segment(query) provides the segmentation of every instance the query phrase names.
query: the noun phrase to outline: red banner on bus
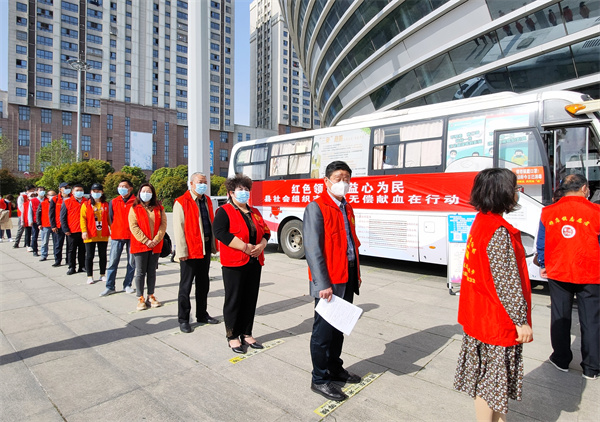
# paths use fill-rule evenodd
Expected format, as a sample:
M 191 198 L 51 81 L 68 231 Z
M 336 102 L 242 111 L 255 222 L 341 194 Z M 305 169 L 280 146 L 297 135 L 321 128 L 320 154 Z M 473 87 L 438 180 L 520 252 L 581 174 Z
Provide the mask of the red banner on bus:
M 425 174 L 375 176 L 352 178 L 346 200 L 356 209 L 372 209 L 413 211 L 472 212 L 473 208 L 469 204 L 470 194 L 476 172 L 470 173 L 447 173 Z M 251 194 L 251 203 L 255 206 L 271 206 L 278 210 L 281 207 L 303 207 L 326 191 L 323 179 L 302 179 L 300 180 L 283 180 L 254 182 Z

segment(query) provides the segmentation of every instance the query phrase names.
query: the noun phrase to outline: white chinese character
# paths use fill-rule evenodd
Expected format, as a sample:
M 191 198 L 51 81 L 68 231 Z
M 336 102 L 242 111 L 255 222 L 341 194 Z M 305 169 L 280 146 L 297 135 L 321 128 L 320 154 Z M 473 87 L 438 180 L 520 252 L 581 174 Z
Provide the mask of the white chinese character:
M 438 195 L 427 195 L 426 200 L 427 204 L 432 204 L 430 203 L 437 204 L 438 204 L 439 199 L 440 201 L 440 196 Z
M 292 198 L 292 202 L 299 203 L 300 201 L 300 195 L 293 195 Z
M 310 195 L 303 195 L 302 198 L 302 202 L 306 202 L 306 203 L 310 202 Z
M 361 191 L 368 194 L 372 192 L 374 188 L 367 182 L 366 182 L 364 186 L 362 187 Z
M 387 195 L 377 195 L 376 202 L 382 204 L 386 204 L 388 203 L 388 199 Z
M 291 192 L 293 194 L 297 194 L 301 193 L 299 191 L 300 185 L 292 185 Z
M 348 203 L 359 203 L 359 196 L 357 195 L 348 195 L 347 200 Z
M 380 192 L 387 193 L 389 188 L 387 183 L 383 181 L 379 181 L 381 182 L 378 182 L 378 188 L 377 193 L 382 193 Z
M 314 184 L 314 193 L 319 194 L 321 194 L 323 191 L 323 184 L 318 183 L 320 184 Z
M 271 202 L 271 197 L 270 195 L 266 195 L 264 198 L 264 202 Z
M 420 195 L 410 195 L 409 198 L 409 203 L 412 204 L 420 204 L 422 200 L 422 196 Z
M 290 197 L 286 195 L 282 198 L 283 203 L 284 202 L 286 202 L 286 203 L 290 201 Z
M 306 194 L 310 194 L 311 192 L 311 186 L 308 184 L 304 184 L 303 187 L 303 193 Z
M 373 195 L 364 195 L 363 198 L 363 203 L 367 204 L 368 203 L 373 203 L 374 198 Z
M 394 195 L 392 201 L 393 204 L 402 204 L 404 203 L 403 196 L 399 195 Z
M 280 201 L 280 197 L 279 195 L 275 195 L 273 198 L 273 202 L 280 203 L 278 202 L 282 202 Z
M 446 195 L 444 199 L 444 203 L 449 204 L 459 204 L 459 197 L 455 195 Z
M 356 182 L 350 182 L 349 187 L 349 192 L 347 193 L 354 193 L 354 194 L 358 193 L 358 183 Z
M 404 193 L 403 181 L 392 181 L 392 189 L 391 193 Z

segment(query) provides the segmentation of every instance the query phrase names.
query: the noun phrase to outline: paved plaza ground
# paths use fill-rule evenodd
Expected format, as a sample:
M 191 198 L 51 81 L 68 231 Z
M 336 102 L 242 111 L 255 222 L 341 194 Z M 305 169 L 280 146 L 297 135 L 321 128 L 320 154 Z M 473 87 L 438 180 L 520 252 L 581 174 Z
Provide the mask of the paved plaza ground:
M 0 243 L 0 421 L 315 421 L 319 420 L 356 421 L 474 421 L 472 399 L 451 389 L 461 340 L 461 328 L 456 322 L 458 296 L 450 296 L 445 286 L 445 268 L 365 257 L 362 268 L 363 287 L 355 302 L 365 311 L 352 334 L 345 339 L 343 358 L 348 369 L 366 378 L 347 401 L 335 406 L 310 390 L 310 368 L 309 342 L 313 316 L 313 299 L 308 296 L 306 260 L 292 260 L 269 245 L 263 271 L 254 335 L 269 348 L 261 352 L 236 355 L 227 347 L 223 325 L 195 325 L 193 334 L 180 334 L 176 315 L 179 265 L 161 258 L 156 293 L 164 307 L 136 312 L 136 297 L 122 293 L 100 298 L 102 283 L 87 286 L 85 274 L 66 276 L 66 267 L 52 268 L 52 259 L 41 263 L 23 248 L 12 249 L 12 243 Z M 581 377 L 578 324 L 572 330 L 575 357 L 569 373 L 559 372 L 546 361 L 551 351 L 549 338 L 550 302 L 546 286 L 535 286 L 533 296 L 534 342 L 524 346 L 525 370 L 524 401 L 510 404 L 509 421 L 598 421 L 600 413 L 600 381 L 587 381 Z M 212 261 L 209 313 L 222 321 L 223 287 L 219 262 Z M 122 285 L 123 270 L 119 272 L 116 286 Z

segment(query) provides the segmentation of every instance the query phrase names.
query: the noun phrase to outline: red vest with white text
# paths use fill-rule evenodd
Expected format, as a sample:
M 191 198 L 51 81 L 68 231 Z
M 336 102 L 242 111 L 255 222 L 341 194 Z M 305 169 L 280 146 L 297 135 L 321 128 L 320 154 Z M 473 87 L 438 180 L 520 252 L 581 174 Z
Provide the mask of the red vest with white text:
M 496 231 L 501 225 L 508 230 L 515 255 L 520 276 L 523 295 L 527 303 L 527 320 L 531 326 L 531 289 L 525 256 L 525 252 L 521 242 L 520 232 L 500 216 L 496 214 L 479 212 L 476 217 L 471 228 L 468 238 L 463 267 L 463 274 L 459 302 L 458 321 L 463 327 L 465 333 L 487 344 L 507 347 L 519 344 L 516 340 L 518 336 L 515 325 L 512 321 L 497 295 L 491 271 L 487 250 L 488 244 Z

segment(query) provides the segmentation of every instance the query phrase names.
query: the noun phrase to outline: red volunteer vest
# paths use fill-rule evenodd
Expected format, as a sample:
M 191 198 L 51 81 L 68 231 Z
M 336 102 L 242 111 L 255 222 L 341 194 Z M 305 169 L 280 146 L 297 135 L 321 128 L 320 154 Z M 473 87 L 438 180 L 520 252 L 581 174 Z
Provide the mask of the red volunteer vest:
M 93 238 L 97 236 L 97 232 L 95 216 L 94 210 L 92 204 L 91 206 L 91 201 L 87 201 L 85 205 L 86 209 L 86 220 L 87 232 L 89 236 Z M 110 236 L 110 231 L 108 221 L 108 215 L 109 211 L 107 202 L 101 202 L 102 214 L 102 229 L 101 236 L 106 237 Z
M 29 209 L 31 206 L 31 201 L 29 200 L 25 200 L 23 204 L 23 208 L 22 219 L 23 227 L 31 227 L 32 223 L 33 222 L 29 220 Z
M 126 240 L 131 238 L 131 232 L 129 227 L 128 218 L 129 212 L 136 197 L 132 193 L 126 203 L 120 195 L 111 201 L 113 214 L 112 224 L 110 228 L 111 230 L 111 238 L 113 239 Z
M 63 198 L 61 194 L 57 194 L 52 200 L 53 200 L 55 204 L 55 209 L 54 207 L 55 213 L 55 218 L 56 226 L 57 228 L 61 228 L 60 215 L 60 211 L 62 206 L 63 200 Z
M 22 214 L 17 205 L 17 215 L 19 217 L 21 217 L 21 213 Z M 21 194 L 21 197 L 22 195 L 24 199 L 27 199 L 27 194 L 25 193 L 26 194 Z M 18 204 L 18 198 L 17 200 L 17 204 Z
M 30 205 L 32 209 L 32 212 L 33 222 L 40 224 L 39 223 L 36 219 L 37 214 L 37 210 L 40 205 L 40 200 L 37 198 L 32 198 L 30 201 Z
M 229 229 L 230 233 L 241 239 L 244 243 L 249 243 L 249 231 L 244 218 L 238 210 L 232 204 L 228 203 L 221 207 L 227 214 L 229 219 L 230 225 Z M 250 256 L 242 251 L 233 248 L 221 243 L 220 250 L 221 265 L 228 267 L 237 267 L 242 266 L 249 262 Z M 248 205 L 257 231 L 256 236 L 257 242 L 261 241 L 265 233 L 271 233 L 258 210 Z M 264 250 L 258 258 L 260 265 L 264 265 Z
M 87 202 L 85 198 L 83 198 L 80 204 L 74 196 L 70 197 L 62 202 L 67 209 L 67 220 L 69 227 L 70 233 L 77 233 L 81 232 L 80 217 L 81 211 L 81 207 Z
M 0 198 L 0 210 L 9 210 L 9 216 L 12 216 L 12 203 Z
M 520 232 L 511 225 L 499 215 L 490 213 L 484 214 L 480 212 L 476 216 L 467 241 L 467 248 L 463 265 L 463 274 L 459 302 L 458 321 L 463 327 L 465 333 L 487 344 L 507 347 L 519 344 L 516 340 L 518 336 L 515 326 L 497 295 L 490 268 L 489 258 L 486 252 L 487 247 L 495 231 L 501 226 L 505 227 L 509 232 L 517 263 L 521 280 L 523 295 L 527 303 L 527 320 L 531 326 L 531 289 L 525 256 L 525 252 L 521 242 Z
M 150 231 L 149 219 L 145 208 L 141 205 L 134 206 L 134 209 L 139 227 L 147 238 L 152 239 Z M 131 253 L 141 253 L 150 251 L 150 248 L 140 242 L 132 235 L 130 242 L 130 247 Z M 154 226 L 154 236 L 158 232 L 161 222 L 161 213 L 162 207 L 158 206 L 153 209 L 155 219 Z M 160 253 L 162 249 L 163 241 L 161 240 L 152 250 L 153 253 Z
M 600 284 L 600 246 L 599 242 L 600 228 L 600 205 L 591 202 L 585 198 L 576 196 L 565 196 L 555 203 L 542 209 L 541 220 L 545 228 L 545 265 L 549 279 L 576 284 Z
M 42 207 L 41 214 L 41 226 L 45 228 L 50 228 L 51 226 L 49 214 L 49 208 L 50 202 L 48 198 L 44 198 L 40 205 Z
M 332 284 L 339 284 L 348 282 L 348 264 L 347 253 L 348 245 L 343 214 L 340 208 L 333 200 L 327 191 L 314 201 L 320 206 L 319 207 L 323 216 L 324 228 L 324 248 L 323 253 L 330 280 Z M 358 276 L 360 280 L 359 251 L 360 242 L 357 237 L 355 227 L 355 218 L 352 207 L 346 202 L 346 210 L 348 219 L 355 248 L 355 253 L 358 270 Z M 312 275 L 309 267 L 309 278 L 312 282 Z
M 199 259 L 204 257 L 204 241 L 201 234 L 200 226 L 202 223 L 200 220 L 200 211 L 197 204 L 194 200 L 190 191 L 188 190 L 185 194 L 177 198 L 176 200 L 183 208 L 185 219 L 185 237 L 188 250 L 188 259 Z M 205 201 L 208 210 L 211 223 L 212 224 L 214 217 L 212 202 L 210 198 L 205 194 Z M 210 250 L 208 252 L 210 255 Z

